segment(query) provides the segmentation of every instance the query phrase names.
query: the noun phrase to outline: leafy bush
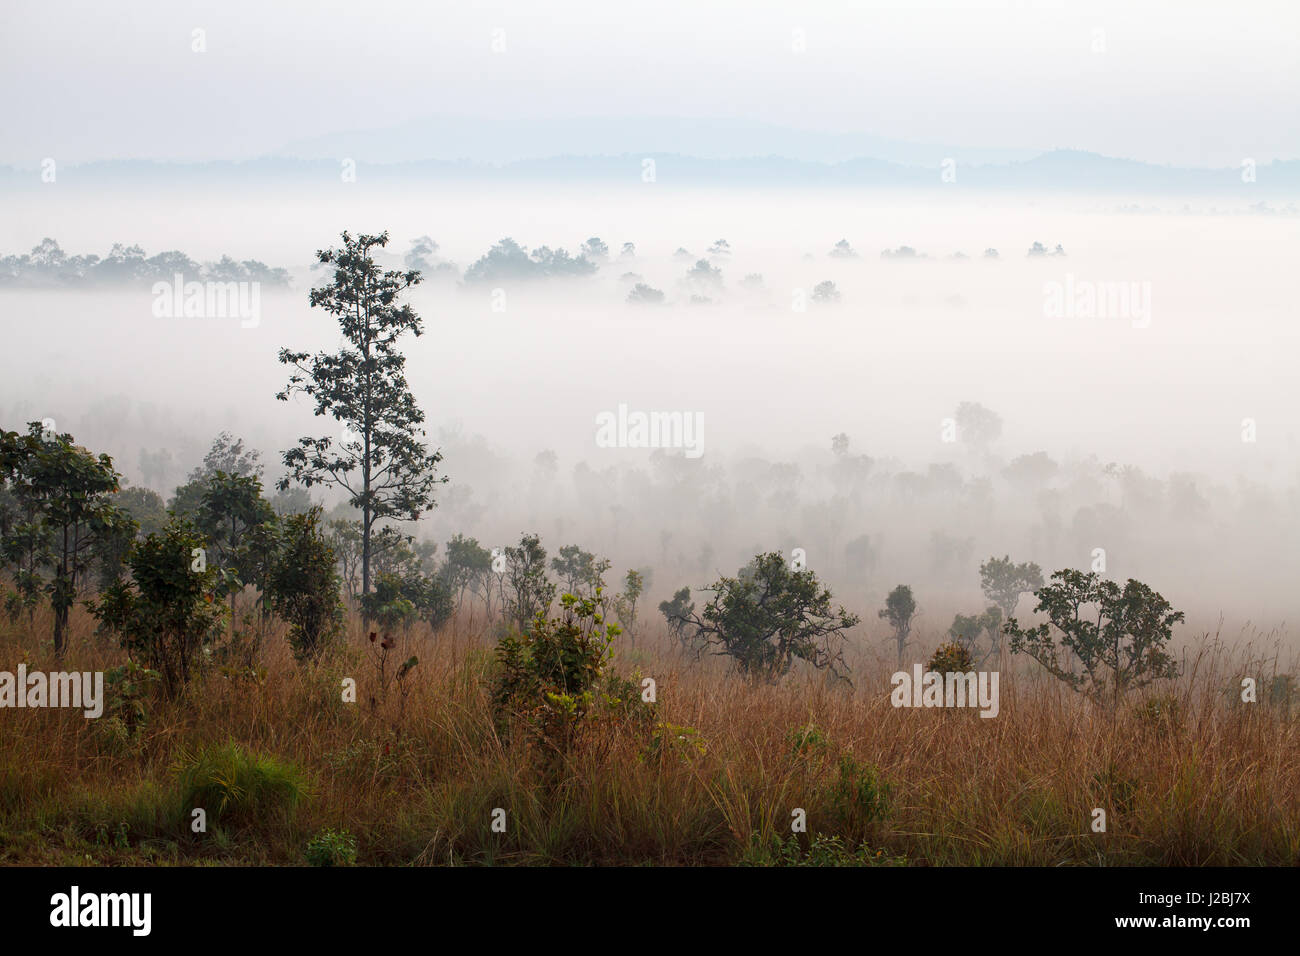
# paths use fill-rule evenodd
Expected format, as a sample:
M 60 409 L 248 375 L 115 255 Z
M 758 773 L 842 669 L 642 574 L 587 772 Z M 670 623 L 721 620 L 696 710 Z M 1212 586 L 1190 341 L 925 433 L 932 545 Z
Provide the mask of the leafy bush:
M 411 603 L 416 615 L 436 631 L 450 620 L 455 610 L 455 603 L 450 586 L 445 578 L 441 576 L 412 573 L 403 578 L 400 589 L 402 596 Z
M 324 648 L 338 637 L 343 625 L 343 608 L 340 596 L 340 579 L 335 569 L 335 554 L 320 529 L 321 508 L 314 506 L 304 513 L 291 514 L 282 519 L 282 546 L 273 563 L 269 584 L 271 607 L 290 625 L 288 637 L 296 659 L 302 662 L 317 659 Z
M 549 619 L 539 611 L 527 633 L 509 631 L 497 645 L 497 669 L 493 691 L 493 706 L 499 722 L 504 726 L 511 718 L 522 720 L 531 730 L 536 740 L 556 752 L 569 750 L 576 733 L 596 703 L 595 689 L 610 658 L 610 646 L 620 627 L 606 620 L 600 589 L 592 598 L 580 598 L 567 593 L 561 598 L 562 610 L 559 618 Z
M 791 754 L 795 757 L 802 757 L 826 753 L 830 745 L 830 740 L 824 731 L 811 722 L 806 726 L 790 732 L 788 739 L 791 746 Z
M 847 669 L 839 643 L 844 639 L 843 632 L 858 624 L 860 619 L 841 608 L 832 609 L 830 591 L 822 587 L 811 569 L 794 570 L 780 552 L 758 555 L 733 578 L 723 577 L 710 588 L 714 596 L 698 616 L 689 602 L 689 592 L 678 592 L 673 601 L 659 605 L 674 632 L 720 649 L 719 653 L 731 656 L 744 676 L 776 682 L 789 671 L 797 659 L 847 680 Z
M 403 594 L 403 581 L 394 574 L 384 573 L 378 577 L 373 591 L 364 595 L 361 602 L 363 611 L 367 619 L 378 623 L 383 631 L 388 632 L 401 627 L 406 628 L 416 617 L 416 608 L 414 603 Z
M 221 578 L 214 566 L 193 571 L 194 553 L 204 548 L 206 543 L 187 519 L 172 518 L 163 530 L 133 544 L 129 560 L 133 583 L 118 582 L 105 590 L 99 602 L 89 605 L 102 630 L 119 635 L 123 647 L 134 656 L 138 655 L 150 669 L 160 672 L 168 694 L 176 694 L 185 687 L 198 669 L 200 653 L 220 639 L 225 610 L 213 600 Z
M 838 830 L 846 834 L 863 835 L 871 824 L 886 818 L 889 814 L 892 787 L 873 766 L 858 763 L 852 755 L 846 753 L 840 757 L 837 778 L 829 790 L 831 809 Z
M 129 658 L 125 664 L 105 670 L 105 681 L 109 692 L 108 711 L 110 718 L 119 719 L 128 734 L 133 734 L 146 723 L 147 717 L 145 702 L 152 686 L 162 679 L 159 672 L 140 665 Z
M 938 646 L 927 666 L 927 671 L 941 674 L 956 673 L 967 673 L 973 671 L 975 666 L 970 651 L 960 643 L 952 642 Z
M 305 852 L 308 864 L 315 867 L 350 866 L 355 865 L 357 854 L 356 839 L 347 830 L 337 831 L 330 829 L 325 829 L 316 834 L 308 843 Z
M 647 730 L 653 725 L 655 716 L 655 705 L 642 700 L 642 691 L 637 674 L 630 679 L 619 674 L 610 672 L 605 674 L 599 685 L 599 700 L 601 713 L 613 722 L 641 731 Z

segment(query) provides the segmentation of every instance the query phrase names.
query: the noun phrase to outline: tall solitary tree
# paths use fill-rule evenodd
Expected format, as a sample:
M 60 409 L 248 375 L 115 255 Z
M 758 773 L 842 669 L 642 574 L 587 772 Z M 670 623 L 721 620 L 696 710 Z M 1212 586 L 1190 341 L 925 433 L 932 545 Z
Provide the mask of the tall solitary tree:
M 434 506 L 434 486 L 448 479 L 435 476 L 442 453 L 430 452 L 422 440 L 425 416 L 409 390 L 404 374 L 405 357 L 396 347 L 402 333 L 423 334 L 421 320 L 408 304 L 398 305 L 398 297 L 422 280 L 419 271 L 384 271 L 373 260 L 371 249 L 386 246 L 389 234 L 353 236 L 344 231 L 342 248 L 317 251 L 319 263 L 334 266 L 333 282 L 310 291 L 310 304 L 336 316 L 347 344 L 335 354 L 280 351 L 279 360 L 293 369 L 288 386 L 276 396 L 286 402 L 292 393 L 303 393 L 315 402 L 315 415 L 333 417 L 340 425 L 334 437 L 304 437 L 282 456 L 288 473 L 278 486 L 285 490 L 292 479 L 309 488 L 317 483 L 347 490 L 350 504 L 361 512 L 361 597 L 370 591 L 372 534 L 382 520 L 418 520 L 420 513 Z

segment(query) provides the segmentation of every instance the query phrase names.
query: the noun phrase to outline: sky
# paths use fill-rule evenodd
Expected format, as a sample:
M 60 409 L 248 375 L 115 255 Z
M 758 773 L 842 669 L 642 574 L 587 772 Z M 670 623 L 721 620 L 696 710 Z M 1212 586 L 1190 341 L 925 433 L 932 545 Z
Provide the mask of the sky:
M 281 152 L 287 143 L 349 130 L 386 128 L 437 115 L 499 120 L 664 117 L 745 120 L 822 133 L 868 133 L 897 140 L 991 149 L 1083 149 L 1160 164 L 1222 166 L 1300 157 L 1300 4 L 1247 0 L 1229 5 L 1185 0 L 1067 3 L 1062 0 L 819 2 L 657 0 L 652 5 L 565 0 L 550 2 L 288 2 L 140 0 L 125 6 L 90 0 L 7 0 L 0 8 L 0 80 L 11 93 L 0 135 L 0 163 L 35 168 L 45 156 L 67 163 L 126 158 L 193 161 L 251 158 Z M 801 158 L 799 136 L 792 135 L 785 152 Z M 203 30 L 204 52 L 193 51 L 195 29 Z

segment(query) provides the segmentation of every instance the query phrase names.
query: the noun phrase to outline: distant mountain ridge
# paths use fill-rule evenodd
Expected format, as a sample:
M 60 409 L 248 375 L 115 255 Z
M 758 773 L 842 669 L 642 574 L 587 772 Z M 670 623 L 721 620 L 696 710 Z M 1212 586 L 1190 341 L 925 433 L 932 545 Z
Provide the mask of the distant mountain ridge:
M 271 157 L 239 162 L 179 163 L 138 160 L 105 161 L 58 168 L 58 181 L 65 184 L 108 185 L 224 184 L 339 183 L 343 160 L 354 160 L 358 182 L 386 184 L 452 181 L 519 183 L 641 184 L 650 169 L 655 183 L 677 186 L 814 187 L 857 187 L 1055 192 L 1112 192 L 1227 195 L 1252 201 L 1300 196 L 1300 160 L 1275 161 L 1246 171 L 1239 167 L 1204 169 L 1157 165 L 1074 150 L 1054 150 L 1023 161 L 977 164 L 964 162 L 960 152 L 923 167 L 865 157 L 830 163 L 791 159 L 775 155 L 721 159 L 666 153 L 627 153 L 619 155 L 562 155 L 497 164 L 469 161 L 432 160 L 380 163 L 353 156 L 336 159 L 299 159 Z M 0 189 L 43 188 L 39 171 L 0 166 Z
M 802 130 L 759 121 L 730 117 L 704 119 L 672 116 L 555 118 L 535 117 L 513 119 L 478 116 L 430 116 L 383 128 L 335 132 L 290 143 L 270 154 L 279 158 L 330 159 L 346 156 L 375 163 L 399 163 L 429 160 L 485 162 L 498 165 L 563 156 L 616 156 L 654 153 L 684 155 L 706 160 L 735 159 L 776 155 L 814 163 L 837 163 L 868 156 L 903 165 L 928 166 L 960 153 L 970 163 L 996 163 L 1030 159 L 1042 149 L 963 149 L 949 145 L 914 143 L 868 133 Z

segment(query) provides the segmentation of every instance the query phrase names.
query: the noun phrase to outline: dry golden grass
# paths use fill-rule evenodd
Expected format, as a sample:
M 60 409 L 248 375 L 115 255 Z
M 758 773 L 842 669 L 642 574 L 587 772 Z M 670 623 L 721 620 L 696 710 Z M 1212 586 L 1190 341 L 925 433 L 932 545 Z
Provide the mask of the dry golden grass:
M 1002 672 L 1000 715 L 984 720 L 975 712 L 892 708 L 887 669 L 860 652 L 852 662 L 856 687 L 831 686 L 816 674 L 794 675 L 779 686 L 753 686 L 728 673 L 723 661 L 682 657 L 663 638 L 644 649 L 617 645 L 616 670 L 657 680 L 656 720 L 675 727 L 659 735 L 671 745 L 654 750 L 649 730 L 624 723 L 597 724 L 558 768 L 546 766 L 519 734 L 506 743 L 495 732 L 490 705 L 491 643 L 482 630 L 451 625 L 436 637 L 420 627 L 402 639 L 396 658 L 418 653 L 421 661 L 406 700 L 393 688 L 382 702 L 359 622 L 353 620 L 346 652 L 308 673 L 295 665 L 279 632 L 267 639 L 261 679 L 230 679 L 215 669 L 181 701 L 151 700 L 147 727 L 134 742 L 73 710 L 0 710 L 0 859 L 9 863 L 301 864 L 308 841 L 326 827 L 351 833 L 362 864 L 722 864 L 772 861 L 772 838 L 789 838 L 792 809 L 806 810 L 809 832 L 797 842 L 838 835 L 838 850 L 816 861 L 931 865 L 1300 864 L 1300 720 L 1293 707 L 1239 703 L 1240 675 L 1267 676 L 1272 665 L 1208 638 L 1191 650 L 1179 683 L 1130 700 L 1115 714 L 1090 706 L 1019 659 Z M 300 769 L 309 793 L 295 814 L 191 834 L 173 768 L 201 745 L 231 742 Z M 122 652 L 97 642 L 85 615 L 75 618 L 70 655 L 59 665 L 48 650 L 48 621 L 38 614 L 34 623 L 0 624 L 0 669 L 99 670 L 122 662 Z M 849 813 L 835 789 L 846 754 L 851 778 L 864 769 L 889 786 L 888 810 L 879 816 Z M 359 704 L 343 704 L 339 684 L 345 675 L 357 679 Z M 1107 832 L 1092 833 L 1092 810 L 1107 810 Z M 811 725 L 818 729 L 800 752 L 791 735 Z M 506 809 L 506 833 L 491 830 L 492 809 Z M 698 732 L 699 747 L 677 739 L 688 726 Z M 1146 706 L 1157 693 L 1165 706 Z

